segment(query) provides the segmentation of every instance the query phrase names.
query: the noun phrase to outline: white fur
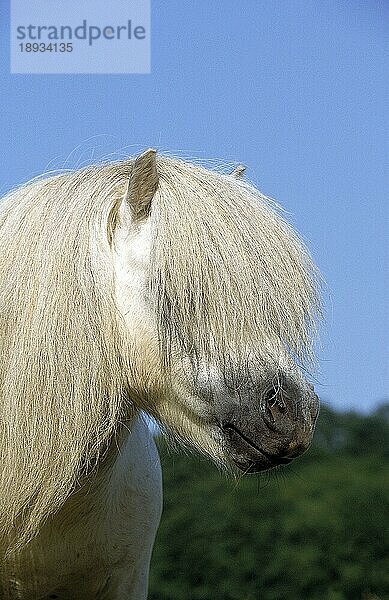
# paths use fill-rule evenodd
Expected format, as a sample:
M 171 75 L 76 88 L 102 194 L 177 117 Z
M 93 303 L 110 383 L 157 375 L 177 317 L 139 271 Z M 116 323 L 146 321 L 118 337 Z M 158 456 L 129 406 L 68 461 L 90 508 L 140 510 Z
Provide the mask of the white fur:
M 148 572 L 152 548 L 162 509 L 162 487 L 160 463 L 155 444 L 146 423 L 138 416 L 123 429 L 118 439 L 114 441 L 104 464 L 85 482 L 81 488 L 42 529 L 39 536 L 30 542 L 28 549 L 1 570 L 3 581 L 3 596 L 0 589 L 0 598 L 18 598 L 32 600 L 49 597 L 53 592 L 62 600 L 90 600 L 95 597 L 104 600 L 147 600 Z
M 178 437 L 224 465 L 229 465 L 222 433 L 217 421 L 217 405 L 239 403 L 239 388 L 251 381 L 262 387 L 280 368 L 305 389 L 297 363 L 312 355 L 311 341 L 318 304 L 313 265 L 300 240 L 279 216 L 274 204 L 248 185 L 232 177 L 165 157 L 156 157 L 151 150 L 135 161 L 96 166 L 25 185 L 7 197 L 0 208 L 0 554 L 0 599 L 41 600 L 55 593 L 62 600 L 145 600 L 151 550 L 161 511 L 161 473 L 155 445 L 139 414 L 144 409 Z

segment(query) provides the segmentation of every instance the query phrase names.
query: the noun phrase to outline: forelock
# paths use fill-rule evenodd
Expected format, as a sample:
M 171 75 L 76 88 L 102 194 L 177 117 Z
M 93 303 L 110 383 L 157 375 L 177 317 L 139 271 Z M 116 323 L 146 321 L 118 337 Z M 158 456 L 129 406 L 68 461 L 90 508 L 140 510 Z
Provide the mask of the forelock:
M 313 358 L 312 341 L 316 317 L 320 310 L 316 272 L 306 248 L 282 217 L 275 203 L 262 195 L 250 185 L 231 176 L 209 171 L 201 167 L 166 158 L 159 158 L 160 185 L 153 204 L 152 216 L 151 297 L 157 319 L 163 355 L 168 361 L 173 345 L 195 362 L 205 357 L 217 361 L 226 373 L 232 364 L 247 371 L 248 352 L 255 353 L 254 360 L 268 363 L 272 360 L 277 361 L 282 348 L 302 364 Z

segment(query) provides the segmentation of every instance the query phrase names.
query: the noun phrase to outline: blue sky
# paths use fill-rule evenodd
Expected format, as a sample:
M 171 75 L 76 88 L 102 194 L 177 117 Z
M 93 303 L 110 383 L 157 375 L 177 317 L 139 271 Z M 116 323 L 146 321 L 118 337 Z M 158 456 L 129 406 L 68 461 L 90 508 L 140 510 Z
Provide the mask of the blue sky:
M 388 199 L 384 163 L 388 147 L 387 60 L 385 65 L 384 28 L 389 16 L 387 3 L 376 0 L 314 2 L 306 0 L 222 0 L 194 2 L 173 0 L 152 2 L 152 71 L 150 75 L 9 75 L 8 14 L 1 2 L 0 127 L 1 140 L 0 193 L 48 169 L 72 167 L 109 155 L 121 157 L 151 146 L 187 157 L 244 162 L 249 178 L 266 194 L 277 199 L 290 214 L 290 219 L 305 239 L 326 280 L 326 325 L 322 328 L 319 353 L 318 393 L 336 407 L 368 410 L 389 395 L 388 349 Z

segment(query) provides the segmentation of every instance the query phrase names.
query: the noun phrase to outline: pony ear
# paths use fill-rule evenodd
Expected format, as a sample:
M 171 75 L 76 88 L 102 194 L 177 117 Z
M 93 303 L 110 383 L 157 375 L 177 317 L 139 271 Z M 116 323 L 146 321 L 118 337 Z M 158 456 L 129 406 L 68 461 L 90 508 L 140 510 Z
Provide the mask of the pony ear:
M 237 179 L 241 179 L 239 178 L 243 177 L 246 168 L 244 165 L 240 164 L 241 165 L 236 166 L 230 174 L 232 176 L 236 178 Z
M 139 221 L 147 218 L 150 212 L 151 204 L 152 199 L 157 189 L 159 180 L 156 163 L 156 149 L 148 149 L 135 159 L 132 167 L 125 195 L 124 200 L 130 209 L 134 220 Z

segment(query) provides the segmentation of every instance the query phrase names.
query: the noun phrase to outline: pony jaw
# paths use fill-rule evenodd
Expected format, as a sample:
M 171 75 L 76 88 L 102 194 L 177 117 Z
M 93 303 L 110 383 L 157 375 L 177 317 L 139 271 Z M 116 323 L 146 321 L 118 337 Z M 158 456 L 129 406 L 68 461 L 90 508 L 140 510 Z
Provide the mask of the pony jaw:
M 252 473 L 270 469 L 280 464 L 287 464 L 306 451 L 312 439 L 319 406 L 313 387 L 304 380 L 298 371 L 285 370 L 272 377 L 266 372 L 260 377 L 258 387 L 243 381 L 240 388 L 233 390 L 215 376 L 217 369 L 213 364 L 213 382 L 204 382 L 204 372 L 201 379 L 191 376 L 176 368 L 173 375 L 167 375 L 159 394 L 151 394 L 149 407 L 145 403 L 142 408 L 150 413 L 174 439 L 186 446 L 190 446 L 208 456 L 219 465 L 231 470 Z

